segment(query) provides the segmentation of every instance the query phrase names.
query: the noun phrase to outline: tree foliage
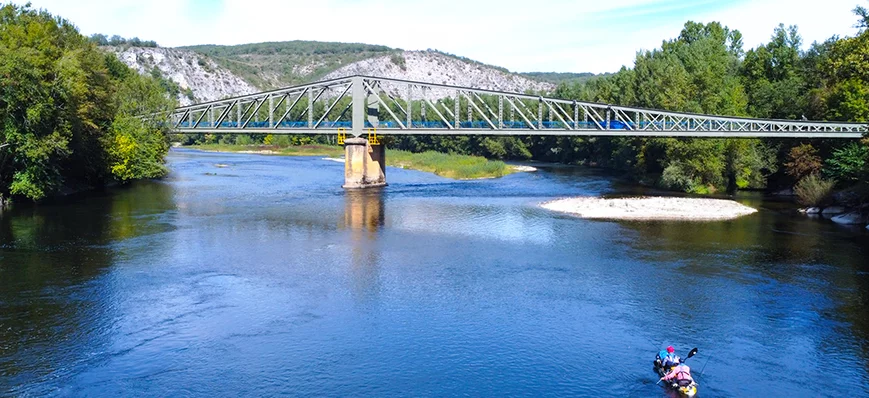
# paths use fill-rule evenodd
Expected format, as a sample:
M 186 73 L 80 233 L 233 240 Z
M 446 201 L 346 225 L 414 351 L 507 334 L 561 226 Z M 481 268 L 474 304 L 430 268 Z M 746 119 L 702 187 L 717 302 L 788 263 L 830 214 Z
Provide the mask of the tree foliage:
M 786 173 L 798 181 L 810 175 L 819 173 L 822 166 L 822 161 L 817 150 L 811 144 L 804 144 L 791 148 L 788 156 L 788 160 L 784 165 L 786 169 Z
M 869 164 L 869 147 L 855 142 L 835 151 L 831 157 L 826 160 L 825 165 L 825 170 L 827 175 L 840 182 L 850 183 L 865 182 L 866 174 L 866 169 Z
M 125 180 L 157 176 L 153 164 L 162 164 L 162 157 L 167 150 L 163 132 L 158 124 L 146 122 L 136 116 L 169 109 L 172 105 L 161 91 L 152 89 L 154 82 L 131 71 L 113 56 L 103 53 L 67 21 L 27 6 L 5 5 L 0 10 L 0 130 L 2 144 L 9 144 L 0 150 L 0 196 L 16 195 L 36 200 L 52 194 L 64 187 L 80 185 L 95 186 L 114 178 Z M 121 161 L 116 157 L 119 144 L 118 135 L 126 135 L 135 141 L 133 150 Z M 126 162 L 128 170 L 115 169 L 119 162 Z M 140 90 L 148 85 L 152 85 L 151 90 Z
M 129 39 L 116 35 L 109 37 L 107 35 L 98 33 L 90 36 L 88 40 L 99 46 L 121 46 L 144 47 L 158 47 L 158 44 L 152 40 L 142 40 L 136 37 Z

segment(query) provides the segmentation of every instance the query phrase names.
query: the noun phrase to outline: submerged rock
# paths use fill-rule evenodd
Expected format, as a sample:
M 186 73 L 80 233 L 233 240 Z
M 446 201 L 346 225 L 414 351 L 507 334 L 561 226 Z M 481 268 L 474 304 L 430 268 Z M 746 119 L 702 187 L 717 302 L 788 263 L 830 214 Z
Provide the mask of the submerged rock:
M 844 225 L 853 225 L 864 224 L 869 222 L 869 217 L 866 216 L 857 212 L 851 212 L 843 214 L 833 217 L 831 220 L 836 223 Z
M 831 217 L 833 216 L 842 214 L 846 212 L 846 208 L 839 206 L 829 206 L 831 207 L 824 208 L 822 212 L 822 215 Z

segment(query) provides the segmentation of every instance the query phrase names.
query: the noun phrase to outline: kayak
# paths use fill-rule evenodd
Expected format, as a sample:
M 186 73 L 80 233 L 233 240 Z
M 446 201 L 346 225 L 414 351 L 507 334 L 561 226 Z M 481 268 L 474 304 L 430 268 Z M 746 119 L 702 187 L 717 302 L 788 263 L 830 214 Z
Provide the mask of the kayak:
M 698 390 L 698 384 L 694 381 L 680 380 L 682 381 L 664 381 L 665 385 L 670 389 L 686 397 L 692 397 L 696 395 Z M 660 358 L 656 357 L 654 364 L 654 368 L 659 377 L 664 377 L 669 372 L 669 368 L 665 368 Z

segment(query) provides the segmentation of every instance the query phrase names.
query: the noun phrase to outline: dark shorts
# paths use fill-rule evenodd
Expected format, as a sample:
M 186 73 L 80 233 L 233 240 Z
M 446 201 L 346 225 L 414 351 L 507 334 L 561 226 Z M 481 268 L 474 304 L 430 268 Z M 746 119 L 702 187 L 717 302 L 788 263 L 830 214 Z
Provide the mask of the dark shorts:
M 686 387 L 692 384 L 693 382 L 693 380 L 687 379 L 679 379 L 681 380 L 677 380 L 675 383 L 681 387 Z

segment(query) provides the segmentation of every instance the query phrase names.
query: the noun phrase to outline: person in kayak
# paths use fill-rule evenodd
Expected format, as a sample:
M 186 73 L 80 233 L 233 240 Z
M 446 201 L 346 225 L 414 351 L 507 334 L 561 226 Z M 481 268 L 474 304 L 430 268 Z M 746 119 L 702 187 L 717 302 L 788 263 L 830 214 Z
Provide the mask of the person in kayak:
M 690 372 L 690 367 L 683 363 L 681 363 L 671 369 L 669 373 L 668 373 L 659 380 L 666 381 L 672 381 L 676 382 L 679 386 L 685 386 L 689 385 L 694 382 L 693 378 Z
M 668 370 L 680 363 L 680 358 L 675 354 L 675 350 L 673 346 L 668 346 L 666 349 L 659 352 L 658 356 L 664 369 Z

